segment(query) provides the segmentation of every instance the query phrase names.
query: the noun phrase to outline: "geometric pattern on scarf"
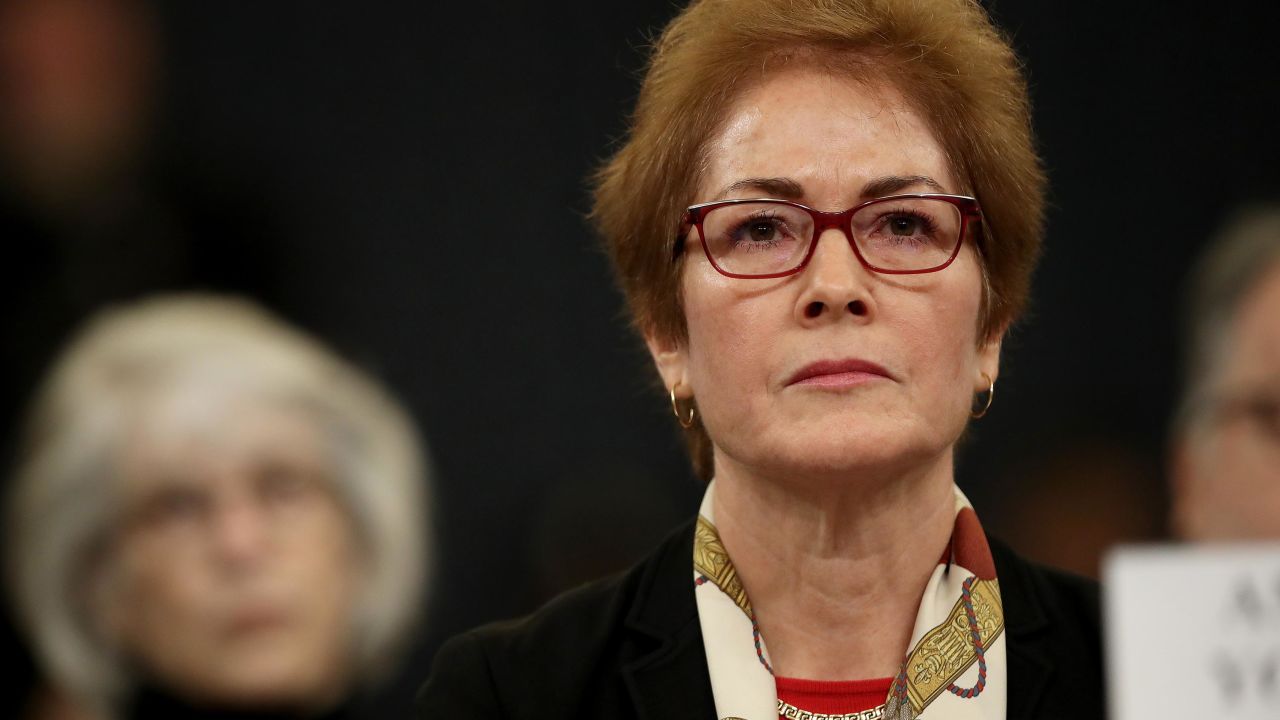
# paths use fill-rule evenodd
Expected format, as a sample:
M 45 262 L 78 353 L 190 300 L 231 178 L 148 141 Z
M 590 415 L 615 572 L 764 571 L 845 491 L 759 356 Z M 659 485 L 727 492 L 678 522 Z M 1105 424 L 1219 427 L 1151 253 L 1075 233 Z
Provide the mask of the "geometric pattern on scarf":
M 851 716 L 871 720 L 883 718 L 915 720 L 1005 720 L 1007 672 L 1002 601 L 987 539 L 967 498 L 954 487 L 956 513 L 951 538 L 925 588 L 899 676 L 882 708 Z M 757 632 L 750 600 L 714 525 L 714 479 L 706 489 L 695 530 L 693 564 L 697 606 L 718 717 L 724 720 L 775 720 L 778 716 L 777 696 L 764 638 Z M 970 611 L 975 619 L 985 664 L 984 680 L 971 629 Z M 966 608 L 966 580 L 969 588 Z

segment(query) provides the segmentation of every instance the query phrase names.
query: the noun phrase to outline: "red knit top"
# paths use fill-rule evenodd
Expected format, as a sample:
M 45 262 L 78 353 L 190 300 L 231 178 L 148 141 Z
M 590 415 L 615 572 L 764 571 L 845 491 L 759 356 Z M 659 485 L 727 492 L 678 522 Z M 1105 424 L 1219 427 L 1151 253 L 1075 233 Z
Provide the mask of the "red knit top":
M 778 699 L 805 711 L 826 714 L 844 714 L 865 711 L 879 706 L 885 702 L 893 678 L 850 681 L 817 681 L 779 677 L 775 677 Z

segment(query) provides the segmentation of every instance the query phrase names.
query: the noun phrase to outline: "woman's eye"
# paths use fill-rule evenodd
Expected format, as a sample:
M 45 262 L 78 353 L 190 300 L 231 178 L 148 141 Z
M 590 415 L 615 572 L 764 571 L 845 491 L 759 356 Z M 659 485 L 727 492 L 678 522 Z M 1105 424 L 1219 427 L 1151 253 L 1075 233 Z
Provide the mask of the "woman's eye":
M 921 228 L 919 219 L 911 216 L 906 216 L 901 215 L 890 218 L 889 223 L 890 232 L 896 235 L 913 235 L 920 232 Z
M 1250 413 L 1259 427 L 1276 440 L 1280 440 L 1280 399 L 1275 400 L 1259 400 L 1250 406 Z
M 757 242 L 767 242 L 773 240 L 776 229 L 772 223 L 762 222 L 755 222 L 748 229 L 748 235 L 751 240 Z
M 205 495 L 196 491 L 178 488 L 172 488 L 157 493 L 143 502 L 136 515 L 136 520 L 144 527 L 160 527 L 193 522 L 202 518 L 208 509 L 209 501 Z
M 202 498 L 193 493 L 173 493 L 163 497 L 158 505 L 158 510 L 164 515 L 170 517 L 188 517 L 198 515 L 204 508 L 205 504 Z
M 786 222 L 775 218 L 753 218 L 743 222 L 733 234 L 733 242 L 737 245 L 754 246 L 773 246 L 790 238 Z

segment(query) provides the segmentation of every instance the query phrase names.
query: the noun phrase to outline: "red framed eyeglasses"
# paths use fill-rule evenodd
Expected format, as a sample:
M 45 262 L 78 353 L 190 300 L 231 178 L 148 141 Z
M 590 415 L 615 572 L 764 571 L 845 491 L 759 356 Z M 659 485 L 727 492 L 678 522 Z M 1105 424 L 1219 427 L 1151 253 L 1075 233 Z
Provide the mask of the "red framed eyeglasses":
M 809 263 L 821 234 L 830 229 L 842 230 L 861 263 L 871 271 L 888 274 L 917 274 L 941 271 L 956 259 L 970 223 L 982 220 L 980 206 L 974 197 L 945 194 L 904 194 L 871 199 L 842 212 L 819 211 L 792 201 L 777 199 L 735 199 L 691 205 L 683 216 L 681 232 L 673 248 L 673 261 L 681 256 L 691 229 L 696 229 L 706 256 L 714 268 L 723 275 L 735 278 L 776 278 L 798 273 Z

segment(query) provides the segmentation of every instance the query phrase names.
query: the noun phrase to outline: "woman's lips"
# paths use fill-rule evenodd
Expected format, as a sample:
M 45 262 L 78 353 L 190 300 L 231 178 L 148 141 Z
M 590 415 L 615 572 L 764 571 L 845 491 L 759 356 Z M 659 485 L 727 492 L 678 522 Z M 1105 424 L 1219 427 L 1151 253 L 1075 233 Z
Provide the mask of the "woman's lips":
M 877 380 L 892 379 L 887 370 L 877 364 L 859 359 L 844 359 L 846 360 L 819 361 L 806 366 L 793 375 L 787 385 L 804 385 L 831 388 L 849 387 L 863 384 Z
M 263 605 L 240 610 L 232 616 L 227 627 L 228 633 L 232 636 L 245 636 L 276 629 L 284 625 L 288 621 L 289 615 L 281 608 L 270 605 Z

